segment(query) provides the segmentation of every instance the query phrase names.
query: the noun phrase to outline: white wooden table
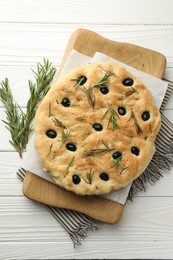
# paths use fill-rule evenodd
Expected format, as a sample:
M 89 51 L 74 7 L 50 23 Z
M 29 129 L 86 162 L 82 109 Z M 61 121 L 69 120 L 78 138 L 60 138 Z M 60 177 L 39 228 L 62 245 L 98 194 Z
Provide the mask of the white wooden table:
M 136 258 L 173 259 L 173 169 L 170 174 L 166 174 L 159 182 L 149 188 L 146 193 L 141 193 L 134 201 L 127 206 L 122 219 L 118 224 L 113 226 L 105 225 L 97 231 L 89 233 L 82 245 L 74 249 L 70 237 L 66 232 L 47 210 L 42 206 L 30 201 L 24 197 L 21 190 L 22 184 L 15 174 L 21 162 L 18 155 L 9 144 L 9 134 L 0 120 L 0 259 L 60 259 L 66 258 L 109 259 Z M 72 32 L 80 27 L 92 30 L 112 40 L 132 43 L 158 51 L 165 55 L 167 59 L 167 66 L 164 77 L 173 81 L 173 1 L 169 0 L 156 1 L 140 0 L 94 0 L 90 1 L 68 0 L 0 0 L 0 79 L 9 78 L 15 100 L 24 108 L 29 95 L 27 80 L 33 77 L 30 67 L 35 68 L 37 62 L 42 62 L 43 57 L 49 58 L 58 69 L 68 40 Z M 164 114 L 173 122 L 173 97 L 171 97 Z M 5 119 L 5 115 L 2 103 L 0 103 L 0 119 Z

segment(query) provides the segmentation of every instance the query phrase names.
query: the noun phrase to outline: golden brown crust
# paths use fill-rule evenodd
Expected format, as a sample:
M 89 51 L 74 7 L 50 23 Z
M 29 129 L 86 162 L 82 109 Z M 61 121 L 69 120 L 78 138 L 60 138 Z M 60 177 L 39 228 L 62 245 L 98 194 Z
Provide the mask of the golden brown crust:
M 149 163 L 155 151 L 154 141 L 160 127 L 160 114 L 153 101 L 151 94 L 143 84 L 125 69 L 114 63 L 106 62 L 88 64 L 80 68 L 75 69 L 55 83 L 41 103 L 37 111 L 35 119 L 35 146 L 38 152 L 40 160 L 43 166 L 53 178 L 57 184 L 78 194 L 84 195 L 97 194 L 104 194 L 127 185 L 131 181 L 138 177 L 145 169 Z M 47 133 L 48 129 L 53 132 Z

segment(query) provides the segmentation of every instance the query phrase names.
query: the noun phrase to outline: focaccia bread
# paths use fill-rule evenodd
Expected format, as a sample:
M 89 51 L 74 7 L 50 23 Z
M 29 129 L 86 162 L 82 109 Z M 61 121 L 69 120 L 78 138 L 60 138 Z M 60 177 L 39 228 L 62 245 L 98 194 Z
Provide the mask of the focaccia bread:
M 125 186 L 140 175 L 148 165 L 151 160 L 155 150 L 154 140 L 159 130 L 161 121 L 160 114 L 153 101 L 151 94 L 144 85 L 138 79 L 123 68 L 116 64 L 108 62 L 101 63 L 92 63 L 73 70 L 65 76 L 57 81 L 47 94 L 39 106 L 35 118 L 35 145 L 43 168 L 50 174 L 57 184 L 69 190 L 81 195 L 105 194 Z

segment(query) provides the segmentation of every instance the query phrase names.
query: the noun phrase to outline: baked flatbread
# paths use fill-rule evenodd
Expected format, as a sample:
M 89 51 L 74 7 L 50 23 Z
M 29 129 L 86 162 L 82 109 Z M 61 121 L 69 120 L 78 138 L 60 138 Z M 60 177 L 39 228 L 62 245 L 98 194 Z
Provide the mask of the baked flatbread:
M 58 185 L 76 193 L 81 195 L 104 194 L 123 187 L 136 178 L 143 172 L 150 162 L 155 151 L 154 141 L 160 127 L 160 114 L 153 101 L 151 94 L 143 84 L 138 79 L 123 68 L 116 64 L 108 62 L 102 63 L 92 63 L 73 70 L 65 76 L 57 81 L 47 94 L 39 106 L 35 118 L 35 144 L 42 166 L 52 177 Z

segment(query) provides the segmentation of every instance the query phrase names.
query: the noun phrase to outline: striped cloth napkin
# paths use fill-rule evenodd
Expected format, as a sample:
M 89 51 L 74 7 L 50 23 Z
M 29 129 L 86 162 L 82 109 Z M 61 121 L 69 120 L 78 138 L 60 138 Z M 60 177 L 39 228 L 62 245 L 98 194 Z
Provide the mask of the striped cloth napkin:
M 168 83 L 168 87 L 163 101 L 160 110 L 162 117 L 162 123 L 161 128 L 157 136 L 155 143 L 156 147 L 156 151 L 150 163 L 144 173 L 139 176 L 132 184 L 130 191 L 127 197 L 127 201 L 132 201 L 135 196 L 141 191 L 146 191 L 147 185 L 152 184 L 159 180 L 165 173 L 169 171 L 173 165 L 173 124 L 163 115 L 163 111 L 171 94 L 173 90 L 173 84 L 165 79 Z M 64 228 L 68 233 L 73 242 L 74 246 L 80 245 L 83 240 L 87 237 L 89 229 L 91 231 L 97 230 L 100 227 L 101 223 L 81 213 L 74 211 L 66 209 L 56 208 L 48 205 L 44 205 L 55 218 Z M 17 174 L 23 182 L 25 176 L 26 170 L 22 168 L 17 170 Z

